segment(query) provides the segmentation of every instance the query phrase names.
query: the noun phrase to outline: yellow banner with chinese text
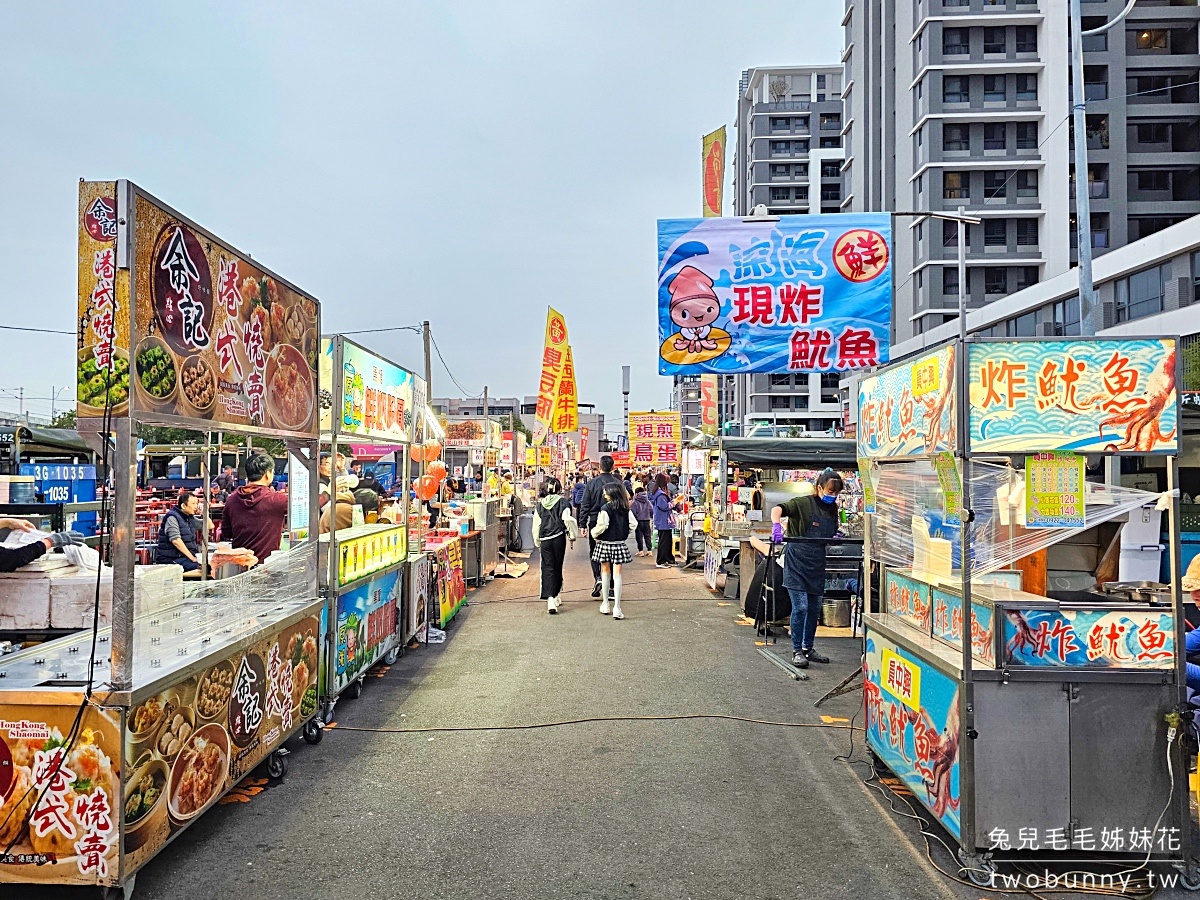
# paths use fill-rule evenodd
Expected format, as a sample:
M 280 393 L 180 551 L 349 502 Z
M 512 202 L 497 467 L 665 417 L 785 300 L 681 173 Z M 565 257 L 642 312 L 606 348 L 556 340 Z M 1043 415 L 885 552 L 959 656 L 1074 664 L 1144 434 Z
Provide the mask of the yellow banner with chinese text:
M 559 398 L 559 389 L 564 370 L 570 361 L 567 329 L 563 315 L 552 308 L 548 308 L 541 373 L 540 377 L 533 440 L 535 446 L 543 443 L 550 432 Z M 573 389 L 574 378 L 573 373 L 571 379 Z
M 680 463 L 681 425 L 680 412 L 651 412 L 630 412 L 628 434 L 630 461 L 632 465 L 676 466 Z

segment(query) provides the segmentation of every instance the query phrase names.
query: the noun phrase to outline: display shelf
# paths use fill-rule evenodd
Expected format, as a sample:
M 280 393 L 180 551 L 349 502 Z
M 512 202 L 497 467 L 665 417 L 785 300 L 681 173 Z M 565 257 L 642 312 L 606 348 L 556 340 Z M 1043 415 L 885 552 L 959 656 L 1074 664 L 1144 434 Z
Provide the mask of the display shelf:
M 316 559 L 310 547 L 287 554 L 275 554 L 262 566 L 232 578 L 185 585 L 182 600 L 175 596 L 164 606 L 155 606 L 155 597 L 135 598 L 142 610 L 134 616 L 133 689 L 135 698 L 144 690 L 217 656 L 226 657 L 236 646 L 306 610 L 314 601 L 310 567 Z M 0 686 L 5 692 L 25 690 L 75 692 L 86 688 L 93 632 L 86 630 L 6 656 L 0 662 Z M 111 629 L 106 627 L 96 633 L 96 671 L 106 677 L 111 659 Z M 100 689 L 104 683 L 97 680 L 93 686 Z
M 408 555 L 405 524 L 371 524 L 340 530 L 336 536 L 338 555 L 338 586 L 342 587 L 358 581 L 367 576 L 376 574 L 395 563 L 406 560 Z M 323 587 L 327 586 L 328 572 L 327 556 L 330 538 L 328 534 L 320 536 L 321 555 L 320 570 Z

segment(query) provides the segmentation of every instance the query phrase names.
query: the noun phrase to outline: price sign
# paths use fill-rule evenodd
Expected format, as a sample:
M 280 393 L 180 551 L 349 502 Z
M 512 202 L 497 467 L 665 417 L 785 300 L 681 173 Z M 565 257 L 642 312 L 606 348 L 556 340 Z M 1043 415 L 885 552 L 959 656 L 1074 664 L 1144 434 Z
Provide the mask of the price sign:
M 1027 456 L 1025 472 L 1026 482 L 1026 528 L 1085 528 L 1085 461 L 1083 456 L 1068 452 L 1053 452 Z

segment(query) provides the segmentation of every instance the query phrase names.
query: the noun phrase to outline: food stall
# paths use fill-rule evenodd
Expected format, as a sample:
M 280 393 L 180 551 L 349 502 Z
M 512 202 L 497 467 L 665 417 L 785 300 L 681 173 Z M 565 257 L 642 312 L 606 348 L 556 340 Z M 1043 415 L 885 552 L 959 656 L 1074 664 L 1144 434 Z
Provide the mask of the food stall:
M 861 492 L 853 440 L 823 437 L 790 438 L 720 437 L 717 466 L 720 479 L 709 511 L 713 521 L 705 548 L 705 571 L 734 568 L 735 559 L 741 608 L 745 611 L 755 574 L 769 554 L 772 507 L 787 501 L 829 466 L 841 473 L 846 487 L 838 499 L 843 535 L 849 538 L 861 537 Z M 850 594 L 848 583 L 858 577 L 862 562 L 861 549 L 857 543 L 831 544 L 827 552 L 826 599 L 847 599 Z M 755 486 L 749 490 L 729 484 L 734 471 L 754 474 Z M 746 496 L 757 492 L 757 499 Z
M 317 709 L 316 675 L 321 603 L 316 587 L 317 548 L 311 539 L 269 556 L 261 566 L 232 578 L 198 582 L 134 579 L 134 508 L 137 431 L 148 422 L 202 432 L 224 429 L 280 438 L 306 459 L 315 478 L 318 302 L 128 182 L 80 182 L 78 407 L 80 431 L 113 473 L 111 542 L 113 570 L 112 623 L 8 655 L 0 663 L 0 882 L 99 886 L 130 891 L 137 871 L 265 758 L 272 776 L 286 773 L 282 742 L 309 723 Z M 170 390 L 154 398 L 129 386 L 165 366 L 178 374 Z
M 858 450 L 867 487 L 867 558 L 883 567 L 878 613 L 866 614 L 864 671 L 867 742 L 876 759 L 892 771 L 957 841 L 965 874 L 978 884 L 990 884 L 998 861 L 1034 833 L 1041 851 L 1157 854 L 1180 865 L 1196 886 L 1200 880 L 1191 851 L 1187 756 L 1181 738 L 1185 705 L 1184 608 L 1179 579 L 1177 342 L 1174 338 L 1076 340 L 971 340 L 947 344 L 876 372 L 860 384 Z M 1167 512 L 1171 577 L 1168 584 L 1127 583 L 1118 578 L 1123 562 L 1121 531 L 1140 529 L 1146 510 Z M 1104 478 L 1104 457 L 1151 454 L 1166 461 L 1167 491 L 1160 494 L 1122 486 Z M 1147 846 L 1098 838 L 1118 825 L 1126 832 L 1153 835 Z
M 409 554 L 407 506 L 402 489 L 399 507 L 404 513 L 389 517 L 391 521 L 367 521 L 356 506 L 353 526 L 321 534 L 321 586 L 327 598 L 326 620 L 329 624 L 322 683 L 322 701 L 327 721 L 342 691 L 358 697 L 369 668 L 379 662 L 394 663 L 403 646 L 408 618 L 401 609 Z M 320 386 L 331 402 L 321 410 L 321 435 L 333 459 L 352 442 L 392 445 L 400 484 L 407 486 L 409 450 L 419 412 L 414 406 L 414 394 L 425 395 L 415 374 L 339 335 L 322 338 L 320 361 Z M 340 504 L 332 484 L 328 510 L 330 523 L 336 523 Z

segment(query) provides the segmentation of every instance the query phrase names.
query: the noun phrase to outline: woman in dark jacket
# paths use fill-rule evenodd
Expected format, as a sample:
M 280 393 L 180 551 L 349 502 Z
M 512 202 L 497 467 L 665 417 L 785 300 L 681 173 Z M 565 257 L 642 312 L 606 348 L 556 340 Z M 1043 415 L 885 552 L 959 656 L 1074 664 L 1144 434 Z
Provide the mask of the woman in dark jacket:
M 653 519 L 658 538 L 656 568 L 668 568 L 674 565 L 673 542 L 673 511 L 677 505 L 668 492 L 668 477 L 663 473 L 659 473 L 655 479 L 655 487 L 649 498 L 654 511 Z

